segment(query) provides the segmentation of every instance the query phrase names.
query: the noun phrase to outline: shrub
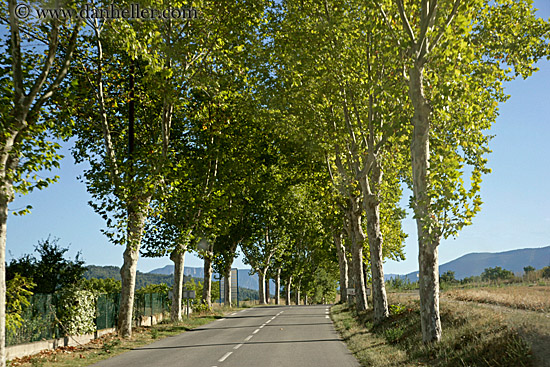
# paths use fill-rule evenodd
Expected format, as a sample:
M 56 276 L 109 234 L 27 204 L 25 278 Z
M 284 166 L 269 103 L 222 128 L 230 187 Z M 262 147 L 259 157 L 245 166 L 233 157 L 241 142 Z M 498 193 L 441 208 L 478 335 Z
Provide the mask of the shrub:
M 22 316 L 24 309 L 30 305 L 29 298 L 32 294 L 31 290 L 35 285 L 31 280 L 18 274 L 15 274 L 13 279 L 6 282 L 6 328 L 8 332 L 15 332 L 16 329 L 22 326 L 23 319 Z
M 545 278 L 550 278 L 550 266 L 549 266 L 542 268 L 542 277 Z
M 82 290 L 73 287 L 62 290 L 59 294 L 58 316 L 62 331 L 66 336 L 71 335 L 82 335 L 87 333 L 91 333 L 95 331 L 95 324 L 94 320 L 96 316 L 96 298 L 92 292 L 88 290 Z

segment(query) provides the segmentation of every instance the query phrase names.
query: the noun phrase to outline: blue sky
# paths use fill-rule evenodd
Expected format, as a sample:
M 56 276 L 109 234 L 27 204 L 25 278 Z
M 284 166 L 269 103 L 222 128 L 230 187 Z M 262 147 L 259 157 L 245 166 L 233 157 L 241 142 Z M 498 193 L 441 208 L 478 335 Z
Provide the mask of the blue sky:
M 443 240 L 439 250 L 440 263 L 445 263 L 470 252 L 497 252 L 521 248 L 550 246 L 550 62 L 545 60 L 538 64 L 540 70 L 527 80 L 517 80 L 507 85 L 506 92 L 512 96 L 506 103 L 500 106 L 500 116 L 491 131 L 495 136 L 490 145 L 493 153 L 489 155 L 489 165 L 493 172 L 484 178 L 482 185 L 483 210 L 475 217 L 472 225 L 463 229 L 457 239 Z M 33 206 L 32 213 L 22 217 L 10 216 L 8 222 L 7 249 L 7 260 L 31 252 L 38 241 L 51 235 L 60 238 L 60 244 L 65 247 L 70 246 L 69 254 L 72 258 L 79 250 L 87 264 L 121 266 L 123 247 L 112 245 L 100 231 L 105 222 L 86 204 L 90 199 L 83 184 L 75 178 L 83 173 L 84 165 L 75 165 L 68 151 L 69 144 L 65 144 L 62 153 L 66 156 L 61 163 L 61 170 L 53 173 L 60 176 L 60 181 L 46 189 L 16 199 L 10 206 L 13 211 L 29 204 Z M 417 249 L 415 222 L 409 216 L 403 223 L 405 231 L 410 235 L 405 244 L 406 260 L 401 262 L 387 261 L 384 272 L 403 274 L 418 270 Z M 170 264 L 169 257 L 156 259 L 140 258 L 137 270 L 147 271 Z M 550 18 L 550 0 L 535 0 L 535 7 L 539 9 L 538 15 L 546 19 Z M 194 256 L 186 256 L 186 266 L 202 266 L 202 261 Z M 240 268 L 246 267 L 240 257 L 233 265 Z

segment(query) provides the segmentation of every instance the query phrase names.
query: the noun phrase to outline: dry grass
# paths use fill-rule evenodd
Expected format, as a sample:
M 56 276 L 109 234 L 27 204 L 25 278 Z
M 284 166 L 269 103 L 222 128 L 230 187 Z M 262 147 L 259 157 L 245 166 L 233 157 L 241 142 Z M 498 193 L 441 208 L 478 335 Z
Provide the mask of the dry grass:
M 417 297 L 392 295 L 390 299 L 392 316 L 380 326 L 373 327 L 371 321 L 373 312 L 369 311 L 358 315 L 341 305 L 333 307 L 333 319 L 337 328 L 341 333 L 349 348 L 355 355 L 363 366 L 429 366 L 462 367 L 467 366 L 516 367 L 533 365 L 529 346 L 520 336 L 518 331 L 504 322 L 504 318 L 488 308 L 476 307 L 468 303 L 442 301 L 440 306 L 443 331 L 443 338 L 439 344 L 424 344 L 421 340 L 419 306 Z
M 456 289 L 445 292 L 445 296 L 457 300 L 500 305 L 520 309 L 544 312 L 550 312 L 550 286 L 532 286 L 512 285 L 503 287 L 487 287 L 467 289 Z

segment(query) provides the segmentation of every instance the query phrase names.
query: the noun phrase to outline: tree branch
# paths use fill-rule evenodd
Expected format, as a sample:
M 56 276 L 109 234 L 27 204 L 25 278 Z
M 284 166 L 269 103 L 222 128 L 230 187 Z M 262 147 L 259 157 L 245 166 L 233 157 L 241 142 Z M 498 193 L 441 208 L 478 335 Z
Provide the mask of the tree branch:
M 416 42 L 413 31 L 411 27 L 408 19 L 406 15 L 404 7 L 403 0 L 395 0 L 402 21 L 403 27 L 407 33 L 410 39 L 413 46 Z
M 444 26 L 440 29 L 438 34 L 434 42 L 430 45 L 429 52 L 435 48 L 442 38 L 444 34 L 446 29 L 449 27 L 457 13 L 460 5 L 461 0 L 455 0 L 452 11 L 451 12 L 447 18 L 447 19 Z

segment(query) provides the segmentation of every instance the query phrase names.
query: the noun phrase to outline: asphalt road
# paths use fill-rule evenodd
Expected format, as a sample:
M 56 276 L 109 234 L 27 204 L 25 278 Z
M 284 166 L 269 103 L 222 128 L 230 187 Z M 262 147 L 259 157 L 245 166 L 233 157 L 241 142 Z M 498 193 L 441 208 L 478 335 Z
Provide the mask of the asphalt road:
M 180 367 L 245 367 L 249 366 L 274 367 L 292 366 L 309 367 L 343 367 L 348 366 L 359 367 L 358 363 L 339 338 L 328 315 L 329 306 L 323 305 L 314 306 L 275 306 L 246 309 L 232 314 L 196 329 L 154 343 L 131 351 L 93 365 L 99 367 L 135 367 L 139 366 Z

